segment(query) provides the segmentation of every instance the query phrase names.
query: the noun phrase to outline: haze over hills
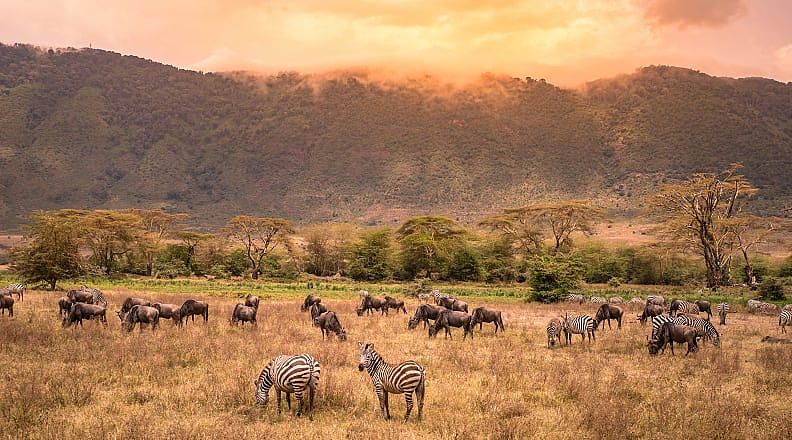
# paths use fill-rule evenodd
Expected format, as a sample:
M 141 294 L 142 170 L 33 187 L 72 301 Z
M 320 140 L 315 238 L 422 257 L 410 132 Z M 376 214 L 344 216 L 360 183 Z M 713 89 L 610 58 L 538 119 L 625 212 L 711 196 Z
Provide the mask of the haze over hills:
M 694 172 L 719 170 L 736 160 L 745 164 L 745 174 L 759 187 L 767 210 L 792 198 L 792 85 L 759 78 L 718 78 L 682 68 L 649 66 L 631 75 L 591 82 L 581 91 L 563 90 L 541 80 L 484 76 L 478 83 L 444 88 L 442 78 L 398 82 L 376 81 L 352 74 L 318 77 L 289 73 L 267 77 L 192 72 L 134 57 L 98 50 L 44 51 L 24 45 L 0 46 L 0 223 L 4 230 L 25 221 L 30 210 L 67 207 L 114 208 L 159 206 L 193 214 L 200 224 L 216 226 L 237 213 L 287 217 L 298 222 L 337 220 L 390 223 L 418 213 L 446 214 L 461 220 L 478 219 L 485 213 L 543 198 L 596 198 L 608 206 L 634 210 L 642 195 L 667 179 L 684 177 Z

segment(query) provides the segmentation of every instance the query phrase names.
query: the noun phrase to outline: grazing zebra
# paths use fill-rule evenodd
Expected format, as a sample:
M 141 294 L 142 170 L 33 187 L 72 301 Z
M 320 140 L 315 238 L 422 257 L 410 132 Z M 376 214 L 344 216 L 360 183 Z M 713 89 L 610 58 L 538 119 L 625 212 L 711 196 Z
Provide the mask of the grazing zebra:
M 730 308 L 728 303 L 719 303 L 716 307 L 720 320 L 719 323 L 721 325 L 726 325 L 726 319 L 727 315 L 730 311 Z
M 777 312 L 778 308 L 775 304 L 767 303 L 751 299 L 747 300 L 747 309 L 750 313 L 754 313 L 773 314 Z
M 624 299 L 621 297 L 615 296 L 617 297 L 612 297 L 608 299 L 609 303 L 614 304 L 620 304 L 624 302 Z
M 93 303 L 98 305 L 100 304 L 105 307 L 107 307 L 107 302 L 101 291 L 98 289 L 92 288 L 82 285 L 80 290 L 91 294 Z
M 661 328 L 664 323 L 668 322 L 673 324 L 673 318 L 667 315 L 660 314 L 656 316 L 652 317 L 652 331 L 651 338 L 652 340 L 656 339 L 659 334 Z
M 584 296 L 579 294 L 569 294 L 566 299 L 567 302 L 582 304 L 584 301 Z
M 665 305 L 665 299 L 663 296 L 659 295 L 648 295 L 646 303 L 649 304 L 653 304 L 663 306 Z
M 689 302 L 682 300 L 674 299 L 671 303 L 669 311 L 669 315 L 673 317 L 674 316 L 681 313 L 699 314 L 699 308 L 697 304 Z
M 588 315 L 572 316 L 567 315 L 564 320 L 564 327 L 566 330 L 566 342 L 571 345 L 572 341 L 572 334 L 580 334 L 584 342 L 587 335 L 590 342 L 595 339 L 596 321 Z
M 590 300 L 591 303 L 598 304 L 606 303 L 608 302 L 607 299 L 606 299 L 602 297 L 591 297 Z
M 781 328 L 781 333 L 786 333 L 785 327 L 788 325 L 792 325 L 792 310 L 781 310 L 779 317 L 779 325 Z
M 277 413 L 281 414 L 281 392 L 285 392 L 288 400 L 289 393 L 294 393 L 298 403 L 296 414 L 299 418 L 303 411 L 303 394 L 307 388 L 309 392 L 309 411 L 313 408 L 314 395 L 317 388 L 321 370 L 320 363 L 308 354 L 292 355 L 281 355 L 270 361 L 254 382 L 256 386 L 255 398 L 257 403 L 263 406 L 267 405 L 269 398 L 269 391 L 274 385 L 276 393 L 277 407 Z
M 450 295 L 442 293 L 438 290 L 431 290 L 430 295 L 434 298 L 436 305 L 441 305 L 441 301 L 444 299 L 448 298 L 452 298 Z
M 638 297 L 634 297 L 627 301 L 627 305 L 630 306 L 644 306 L 644 300 Z
M 561 319 L 557 318 L 552 318 L 547 327 L 547 335 L 548 339 L 547 343 L 548 349 L 556 345 L 556 341 L 560 345 L 561 341 L 561 337 L 564 330 L 564 327 Z
M 708 320 L 696 316 L 686 315 L 679 315 L 674 319 L 674 323 L 678 325 L 686 325 L 695 328 L 699 334 L 711 340 L 714 346 L 720 347 L 720 343 L 719 334 L 712 323 Z
M 422 417 L 425 389 L 425 368 L 414 361 L 406 361 L 394 366 L 389 365 L 375 350 L 373 343 L 364 344 L 358 341 L 358 345 L 361 349 L 359 371 L 367 370 L 374 386 L 375 393 L 377 394 L 383 415 L 386 420 L 390 418 L 388 402 L 388 393 L 404 394 L 407 406 L 404 420 L 407 421 L 413 407 L 413 391 L 418 401 L 418 421 Z
M 431 295 L 426 293 L 420 293 L 417 295 L 419 300 L 422 304 L 428 304 L 429 300 L 431 297 Z
M 792 310 L 792 304 L 786 304 L 783 308 L 783 310 Z
M 23 302 L 24 298 L 24 294 L 26 290 L 26 286 L 20 282 L 15 284 L 11 284 L 6 288 L 8 295 L 16 294 L 18 299 Z

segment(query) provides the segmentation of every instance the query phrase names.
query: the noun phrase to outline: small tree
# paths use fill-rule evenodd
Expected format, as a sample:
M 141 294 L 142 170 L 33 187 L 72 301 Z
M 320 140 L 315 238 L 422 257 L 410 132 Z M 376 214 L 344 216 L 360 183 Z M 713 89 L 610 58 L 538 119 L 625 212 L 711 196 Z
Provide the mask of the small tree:
M 250 266 L 252 279 L 257 279 L 262 271 L 262 263 L 270 252 L 287 241 L 288 234 L 295 233 L 290 221 L 279 218 L 254 217 L 245 215 L 240 215 L 229 220 L 224 229 L 226 236 L 242 245 L 244 249 Z
M 782 283 L 777 279 L 773 277 L 768 277 L 762 282 L 759 290 L 761 298 L 771 300 L 780 301 L 785 299 L 784 290 Z
M 409 279 L 418 276 L 424 276 L 429 277 L 433 274 L 445 272 L 450 252 L 454 248 L 459 244 L 460 239 L 464 232 L 461 228 L 457 227 L 453 221 L 445 217 L 423 216 L 407 220 L 396 232 L 396 236 L 401 248 L 400 256 L 402 268 Z
M 163 240 L 178 226 L 178 222 L 190 216 L 182 213 L 172 214 L 156 209 L 132 209 L 128 211 L 139 218 L 140 225 L 142 232 L 138 238 L 139 249 L 145 259 L 146 275 L 151 277 L 156 254 Z
M 585 235 L 592 235 L 594 231 L 594 226 L 602 218 L 602 210 L 591 207 L 586 201 L 570 200 L 556 202 L 532 204 L 524 207 L 503 210 L 506 216 L 525 219 L 525 224 L 532 224 L 542 229 L 549 231 L 553 240 L 553 249 L 556 253 L 564 248 L 570 248 L 572 233 L 579 232 Z
M 348 270 L 349 274 L 352 278 L 357 280 L 378 281 L 389 278 L 393 275 L 393 264 L 392 260 L 393 248 L 390 230 L 386 229 L 379 229 L 362 233 L 358 241 L 349 246 L 349 257 Z
M 12 250 L 12 262 L 11 269 L 30 282 L 46 282 L 53 291 L 58 281 L 79 276 L 83 273 L 82 262 L 79 253 L 79 227 L 72 219 L 62 218 L 43 212 L 38 212 L 33 215 L 33 222 L 27 235 L 25 244 Z

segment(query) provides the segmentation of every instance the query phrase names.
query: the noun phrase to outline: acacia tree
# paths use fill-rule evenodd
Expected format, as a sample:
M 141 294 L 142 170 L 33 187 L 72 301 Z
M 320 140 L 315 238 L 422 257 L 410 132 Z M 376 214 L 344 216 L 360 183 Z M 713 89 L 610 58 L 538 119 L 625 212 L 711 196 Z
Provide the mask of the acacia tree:
M 60 217 L 44 212 L 33 213 L 33 222 L 27 234 L 25 244 L 12 250 L 11 254 L 12 260 L 11 269 L 22 276 L 27 282 L 46 282 L 53 291 L 58 281 L 76 277 L 83 273 L 82 262 L 79 254 L 80 232 L 78 224 L 72 219 Z
M 170 214 L 158 209 L 132 209 L 128 212 L 137 216 L 139 220 L 143 233 L 139 238 L 138 243 L 140 252 L 144 255 L 147 276 L 152 276 L 154 261 L 163 239 L 167 237 L 178 224 L 178 222 L 190 216 L 182 213 Z
M 185 265 L 191 270 L 192 270 L 198 246 L 203 242 L 211 238 L 212 234 L 206 234 L 193 231 L 180 231 L 176 233 L 176 237 L 180 239 L 181 243 L 185 250 L 186 256 Z
M 350 276 L 354 279 L 358 280 L 379 281 L 391 277 L 393 273 L 393 262 L 392 260 L 393 248 L 390 229 L 378 229 L 361 233 L 359 239 L 355 242 L 349 245 L 348 250 L 349 259 L 348 270 Z
M 580 232 L 587 236 L 594 234 L 594 226 L 602 217 L 601 210 L 591 207 L 586 201 L 570 200 L 556 202 L 538 203 L 518 208 L 504 209 L 504 215 L 514 218 L 524 219 L 524 224 L 535 224 L 541 229 L 548 230 L 552 236 L 554 243 L 553 251 L 557 252 L 571 243 L 571 235 L 576 232 Z
M 739 249 L 744 259 L 744 273 L 746 281 L 751 290 L 756 290 L 758 286 L 756 277 L 751 259 L 749 253 L 752 248 L 759 244 L 766 243 L 776 230 L 776 226 L 772 219 L 764 218 L 752 215 L 743 214 L 735 218 L 730 219 L 728 227 L 734 236 L 734 243 L 737 249 Z
M 97 210 L 78 214 L 82 239 L 92 251 L 92 259 L 106 275 L 110 275 L 114 265 L 118 258 L 128 253 L 134 245 L 143 240 L 143 233 L 140 222 L 140 217 L 132 213 L 107 210 Z
M 330 224 L 315 224 L 306 228 L 303 232 L 305 239 L 305 256 L 307 272 L 320 276 L 327 276 L 336 274 L 344 270 L 348 246 L 354 236 L 355 226 L 348 224 Z
M 448 259 L 449 251 L 456 245 L 464 232 L 461 228 L 457 227 L 453 221 L 445 217 L 433 216 L 422 216 L 407 220 L 396 232 L 396 237 L 401 247 L 401 254 L 402 266 L 408 276 L 413 277 L 418 275 L 429 276 L 434 273 L 440 273 Z
M 295 233 L 291 221 L 279 218 L 256 217 L 244 215 L 239 215 L 229 220 L 223 229 L 227 237 L 243 245 L 251 270 L 252 279 L 258 279 L 264 259 L 269 253 L 280 245 L 287 245 L 288 234 Z
M 543 238 L 541 231 L 537 229 L 532 216 L 525 215 L 526 213 L 522 211 L 513 211 L 486 218 L 479 222 L 479 226 L 484 227 L 497 234 L 504 240 L 510 243 L 517 251 L 525 256 L 539 252 L 542 248 Z

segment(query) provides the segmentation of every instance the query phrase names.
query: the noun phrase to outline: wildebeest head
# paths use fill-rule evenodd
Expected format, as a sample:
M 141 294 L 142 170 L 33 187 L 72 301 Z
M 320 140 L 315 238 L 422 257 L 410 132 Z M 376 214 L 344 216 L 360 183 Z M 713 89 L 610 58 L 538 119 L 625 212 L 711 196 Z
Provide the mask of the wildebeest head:
M 341 329 L 337 334 L 339 341 L 345 341 L 347 338 L 346 330 L 343 328 L 341 328 Z
M 361 351 L 358 368 L 360 372 L 367 368 L 370 364 L 372 360 L 374 351 L 374 343 L 367 343 L 365 344 L 359 341 L 358 340 L 358 345 Z
M 649 352 L 650 355 L 655 355 L 659 352 L 660 346 L 659 341 L 656 339 L 652 339 L 650 340 L 648 336 L 647 339 L 647 345 Z
M 364 314 L 364 310 L 366 310 L 362 307 L 358 307 L 356 310 L 357 316 L 362 316 Z
M 417 326 L 420 321 L 413 318 L 410 318 L 408 321 L 408 329 L 411 330 L 417 327 Z

